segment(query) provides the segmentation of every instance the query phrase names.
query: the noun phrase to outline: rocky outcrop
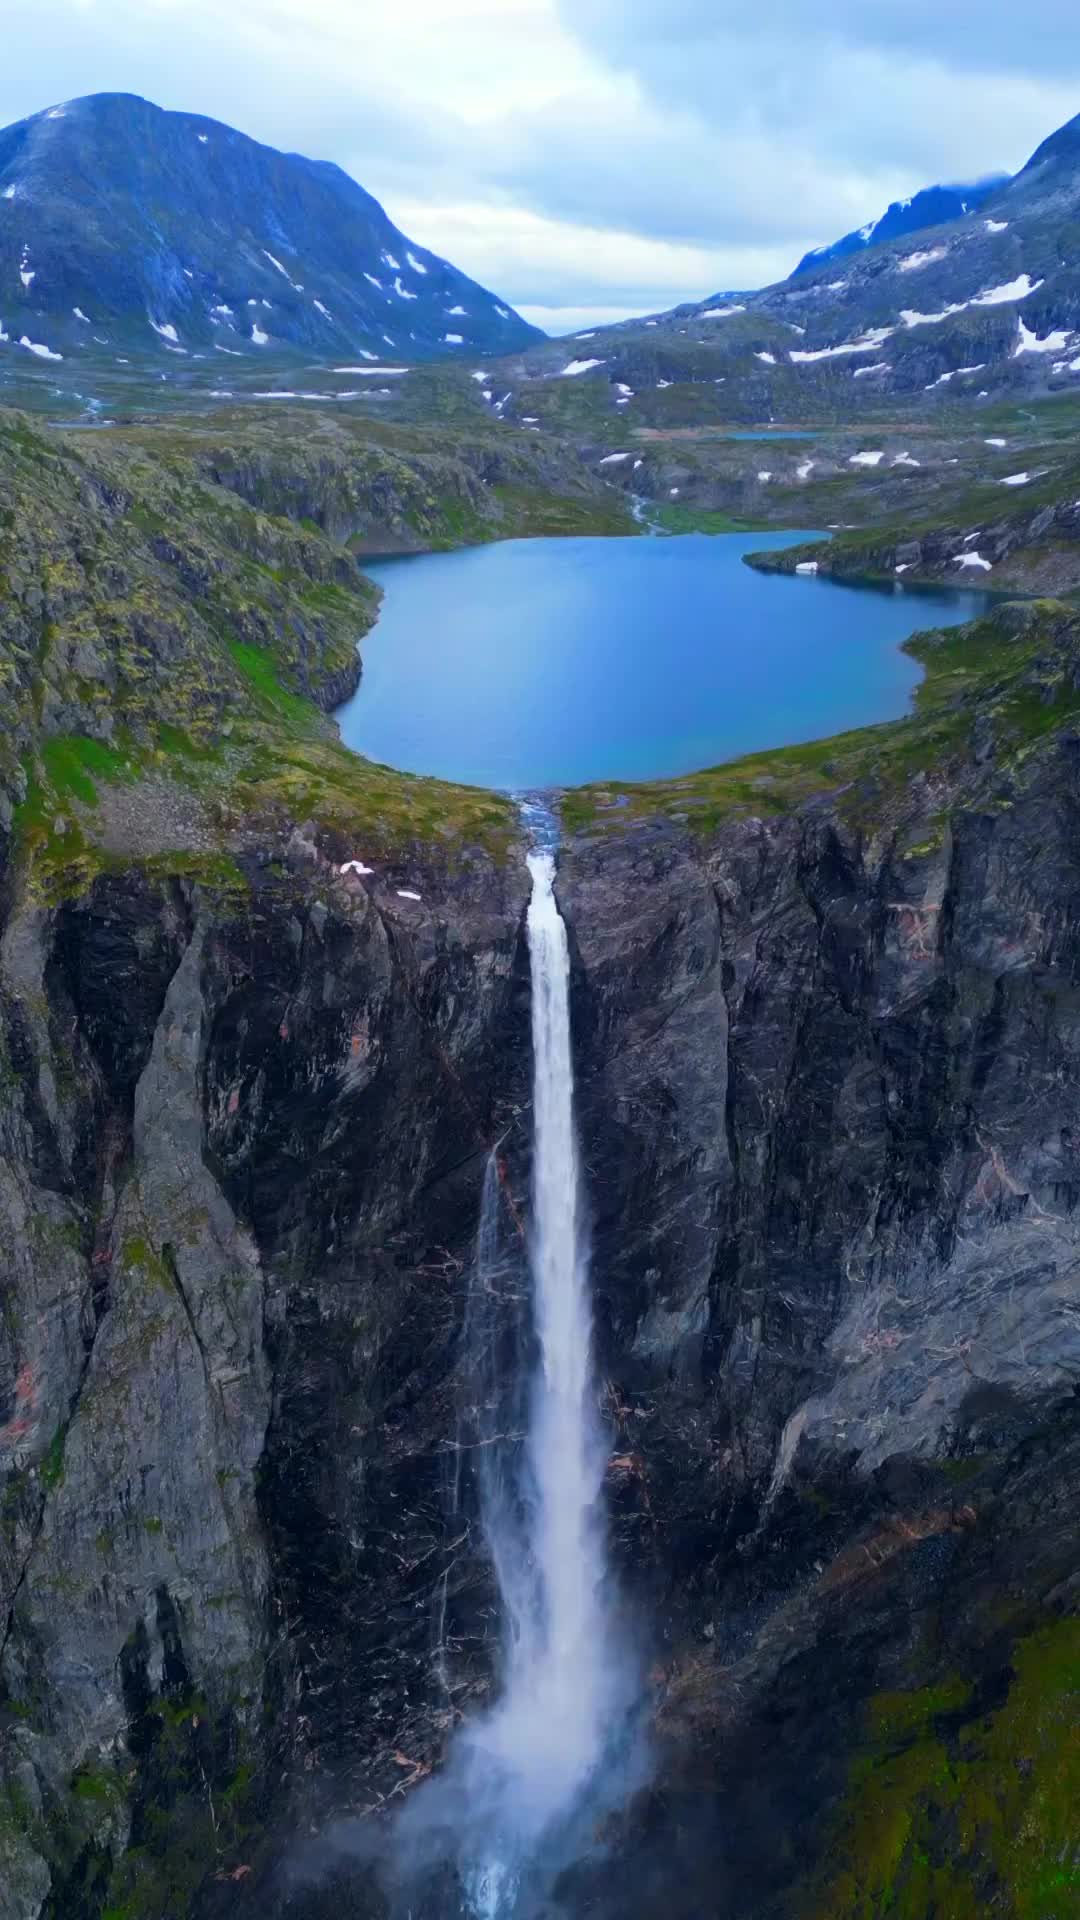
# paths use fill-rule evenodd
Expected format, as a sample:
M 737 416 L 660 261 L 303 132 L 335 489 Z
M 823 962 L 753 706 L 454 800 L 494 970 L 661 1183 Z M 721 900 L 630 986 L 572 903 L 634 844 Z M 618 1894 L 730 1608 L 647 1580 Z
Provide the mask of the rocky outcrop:
M 1055 594 L 1072 591 L 1080 571 L 1080 500 L 1060 497 L 1061 481 L 1051 482 L 1051 497 L 1038 485 L 1039 471 L 1031 474 L 1032 486 L 1012 492 L 1009 508 L 985 491 L 967 504 L 967 512 L 947 522 L 916 521 L 903 532 L 848 534 L 836 540 L 747 555 L 748 564 L 761 571 L 790 573 L 811 555 L 821 573 L 848 579 L 906 576 L 905 585 L 928 579 Z
M 732 1913 L 791 1911 L 792 1888 L 822 1844 L 818 1823 L 842 1787 L 868 1694 L 937 1682 L 954 1662 L 979 1705 L 1011 1683 L 1008 1632 L 1074 1609 L 1078 1546 L 1066 1495 L 1080 1357 L 1077 1328 L 1078 929 L 1077 744 L 1070 736 L 988 805 L 963 807 L 923 846 L 852 832 L 828 805 L 773 824 L 746 819 L 701 845 L 668 828 L 638 829 L 566 851 L 562 898 L 577 941 L 582 1114 L 597 1230 L 595 1277 L 604 1319 L 603 1364 L 617 1421 L 615 1496 L 626 1574 L 652 1594 L 666 1674 L 667 1773 L 631 1844 L 667 1900 L 671 1857 L 690 1845 L 702 1864 L 676 1911 L 697 1913 L 706 1886 L 729 1885 Z M 1002 1863 L 981 1884 L 1012 1913 L 1019 1888 Z M 868 1881 L 858 1878 L 822 1912 L 855 1913 Z M 779 1856 L 763 1802 L 786 1836 Z
M 417 432 L 403 426 L 393 439 L 385 431 L 376 439 L 332 419 L 298 423 L 293 435 L 283 438 L 278 423 L 237 424 L 232 431 L 210 430 L 192 442 L 191 451 L 198 474 L 261 512 L 313 526 L 358 554 L 416 551 L 513 534 L 547 530 L 543 517 L 553 506 L 570 516 L 572 531 L 629 532 L 633 528 L 623 506 L 569 444 L 542 435 L 493 433 L 467 418 L 461 426 Z

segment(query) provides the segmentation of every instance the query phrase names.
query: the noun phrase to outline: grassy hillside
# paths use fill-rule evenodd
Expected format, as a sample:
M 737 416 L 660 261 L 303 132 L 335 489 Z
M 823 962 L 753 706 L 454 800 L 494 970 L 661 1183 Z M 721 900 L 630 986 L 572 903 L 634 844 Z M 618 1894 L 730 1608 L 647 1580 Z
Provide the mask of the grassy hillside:
M 0 413 L 0 817 L 24 885 L 45 898 L 82 885 L 104 865 L 144 860 L 231 885 L 255 834 L 287 833 L 303 822 L 333 857 L 433 845 L 448 856 L 479 842 L 500 850 L 512 832 L 512 809 L 498 796 L 376 767 L 343 748 L 325 711 L 352 691 L 359 676 L 357 644 L 377 616 L 378 593 L 361 572 L 355 551 L 436 547 L 538 532 L 614 532 L 633 527 L 622 504 L 566 454 L 508 434 L 499 445 L 383 431 L 369 438 L 333 424 L 210 421 L 168 431 L 75 435 L 35 429 L 23 416 Z

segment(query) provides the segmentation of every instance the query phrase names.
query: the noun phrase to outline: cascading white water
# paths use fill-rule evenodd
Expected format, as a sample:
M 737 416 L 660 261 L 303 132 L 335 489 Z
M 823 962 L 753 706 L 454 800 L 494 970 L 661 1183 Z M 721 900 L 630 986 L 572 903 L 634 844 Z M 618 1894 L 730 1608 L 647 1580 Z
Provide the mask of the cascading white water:
M 504 1693 L 492 1712 L 467 1732 L 470 1773 L 485 1808 L 474 1856 L 462 1862 L 467 1895 L 477 1920 L 498 1920 L 517 1911 L 519 1885 L 546 1833 L 575 1806 L 602 1759 L 615 1701 L 604 1543 L 596 1511 L 605 1459 L 594 1406 L 587 1238 L 584 1227 L 574 1120 L 567 933 L 554 896 L 554 859 L 548 852 L 529 856 L 532 892 L 528 915 L 534 1061 L 533 1215 L 529 1251 L 539 1366 L 532 1386 L 524 1484 L 518 1488 L 518 1511 L 492 1486 L 485 1491 L 484 1514 L 506 1620 Z
M 488 1159 L 462 1344 L 460 1425 L 449 1495 L 455 1528 L 479 1510 L 498 1590 L 503 1652 L 500 1693 L 490 1710 L 460 1725 L 443 1769 L 408 1799 L 395 1828 L 399 1920 L 445 1920 L 449 1912 L 475 1920 L 537 1920 L 562 1869 L 583 1859 L 595 1842 L 598 1821 L 643 1777 L 638 1659 L 625 1638 L 607 1558 L 600 1490 L 607 1460 L 593 1377 L 588 1241 L 575 1136 L 568 938 L 555 898 L 555 860 L 540 850 L 529 857 L 532 888 L 527 924 L 532 996 L 533 1084 L 532 1208 L 527 1243 L 529 1285 L 523 1288 L 522 1226 L 496 1149 Z M 434 1594 L 434 1665 L 449 1711 L 457 1713 L 462 1681 L 447 1648 L 454 1640 L 449 1565 Z

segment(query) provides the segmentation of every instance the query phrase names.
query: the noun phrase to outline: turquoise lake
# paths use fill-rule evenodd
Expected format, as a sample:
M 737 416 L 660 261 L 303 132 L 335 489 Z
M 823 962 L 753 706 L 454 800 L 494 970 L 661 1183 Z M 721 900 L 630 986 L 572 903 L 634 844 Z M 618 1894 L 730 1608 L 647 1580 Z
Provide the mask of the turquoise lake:
M 843 585 L 820 577 L 763 575 L 743 565 L 742 554 L 816 536 L 789 532 L 707 536 L 521 540 L 448 553 L 362 563 L 386 593 L 378 623 L 364 641 L 360 690 L 337 714 L 343 740 L 357 752 L 400 769 L 508 790 L 670 777 L 764 748 L 801 742 L 905 713 L 921 670 L 898 648 L 914 631 L 973 619 L 988 603 L 979 591 Z

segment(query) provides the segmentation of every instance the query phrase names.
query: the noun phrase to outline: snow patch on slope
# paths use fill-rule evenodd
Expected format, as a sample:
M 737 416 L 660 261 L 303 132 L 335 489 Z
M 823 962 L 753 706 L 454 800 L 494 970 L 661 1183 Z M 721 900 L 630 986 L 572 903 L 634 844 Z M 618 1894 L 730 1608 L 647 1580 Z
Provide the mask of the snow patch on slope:
M 920 270 L 945 258 L 948 250 L 944 245 L 914 252 L 900 259 L 897 264 L 899 272 L 907 272 Z
M 274 256 L 269 250 L 262 248 L 264 255 L 276 269 L 289 283 L 297 291 L 303 291 L 302 285 L 293 281 L 288 271 L 279 259 Z
M 1035 332 L 1028 329 L 1022 319 L 1018 317 L 1018 341 L 1014 351 L 1014 358 L 1026 353 L 1061 353 L 1066 349 L 1072 336 L 1070 330 L 1054 329 L 1046 336 L 1040 339 Z
M 868 330 L 857 340 L 830 347 L 810 350 L 798 349 L 791 350 L 790 358 L 793 363 L 806 364 L 831 358 L 877 351 L 896 332 L 894 327 L 880 326 Z
M 1013 301 L 1027 298 L 1044 284 L 1042 279 L 1032 282 L 1029 275 L 1025 272 L 1013 280 L 991 288 L 975 296 L 970 304 L 978 306 L 985 306 L 1008 303 Z

